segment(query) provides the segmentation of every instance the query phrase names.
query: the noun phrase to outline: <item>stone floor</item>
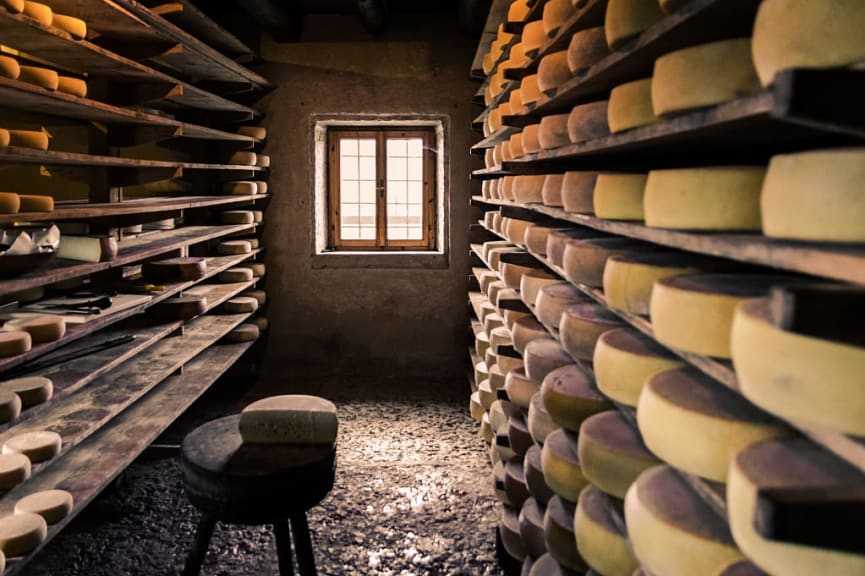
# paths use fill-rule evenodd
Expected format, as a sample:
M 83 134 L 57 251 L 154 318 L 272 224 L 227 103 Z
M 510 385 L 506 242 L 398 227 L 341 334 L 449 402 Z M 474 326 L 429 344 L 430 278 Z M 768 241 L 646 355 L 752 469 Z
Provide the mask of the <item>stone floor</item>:
M 408 387 L 402 381 L 368 382 L 333 378 L 300 386 L 280 385 L 280 392 L 316 393 L 336 401 L 340 418 L 337 483 L 332 493 L 309 516 L 320 575 L 498 575 L 493 535 L 497 517 L 483 442 L 477 437 L 477 426 L 468 415 L 467 385 L 434 382 Z M 175 460 L 136 461 L 117 483 L 64 530 L 23 572 L 35 576 L 179 575 L 199 516 L 184 497 Z M 218 526 L 202 571 L 202 575 L 277 575 L 275 548 L 269 528 Z M 222 382 L 166 433 L 162 442 L 175 442 L 201 421 L 233 412 L 250 400 L 276 392 L 241 384 L 236 379 Z

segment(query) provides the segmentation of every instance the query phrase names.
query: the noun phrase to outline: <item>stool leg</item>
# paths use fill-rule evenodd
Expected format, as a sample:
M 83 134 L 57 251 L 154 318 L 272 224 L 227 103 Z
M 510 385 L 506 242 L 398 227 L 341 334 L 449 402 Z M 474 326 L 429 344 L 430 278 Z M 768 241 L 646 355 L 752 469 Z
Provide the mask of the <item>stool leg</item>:
M 316 576 L 317 574 L 309 529 L 305 513 L 301 512 L 292 516 L 290 522 L 298 561 L 299 571 L 302 576 Z
M 292 557 L 291 542 L 288 521 L 280 522 L 274 524 L 274 534 L 276 543 L 279 569 L 280 576 L 294 576 Z
M 194 539 L 192 548 L 186 561 L 183 576 L 198 576 L 206 554 L 217 521 L 209 515 L 202 515 Z

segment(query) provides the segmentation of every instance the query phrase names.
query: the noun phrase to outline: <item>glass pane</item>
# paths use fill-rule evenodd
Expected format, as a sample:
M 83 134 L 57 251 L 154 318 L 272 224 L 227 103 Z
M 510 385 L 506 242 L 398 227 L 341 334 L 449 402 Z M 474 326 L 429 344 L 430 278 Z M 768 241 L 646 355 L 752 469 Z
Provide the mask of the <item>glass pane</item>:
M 376 240 L 376 231 L 375 227 L 360 227 L 360 240 Z
M 376 208 L 375 204 L 360 204 L 360 224 L 363 226 L 375 226 L 376 222 Z
M 423 162 L 422 158 L 412 158 L 408 160 L 408 179 L 414 181 L 423 181 Z
M 375 203 L 376 192 L 375 185 L 375 181 L 360 181 L 359 184 L 359 196 L 360 202 L 365 203 Z
M 358 152 L 358 139 L 340 139 L 340 152 L 341 156 L 356 156 Z
M 413 240 L 423 240 L 423 231 L 422 227 L 408 227 L 408 239 Z
M 341 181 L 350 180 L 354 180 L 358 178 L 358 160 L 356 156 L 341 156 L 340 161 L 340 177 Z
M 408 191 L 407 202 L 411 204 L 423 204 L 423 190 L 421 182 L 408 182 Z
M 387 201 L 389 204 L 402 203 L 407 203 L 407 183 L 404 181 L 390 181 L 389 179 L 387 190 Z
M 343 203 L 341 207 L 341 212 L 344 217 L 357 217 L 359 214 L 359 205 L 355 203 Z
M 422 139 L 418 138 L 412 138 L 407 141 L 408 155 L 410 157 L 421 157 L 423 154 L 423 143 Z
M 355 240 L 359 239 L 360 233 L 360 229 L 354 226 L 348 227 L 343 226 L 341 229 L 341 233 L 340 235 L 342 240 Z
M 375 139 L 363 139 L 359 141 L 359 154 L 362 156 L 370 156 L 375 157 L 376 154 L 375 149 Z
M 341 202 L 346 203 L 353 203 L 358 202 L 358 181 L 348 180 L 350 181 L 344 181 L 340 189 L 340 194 Z
M 407 154 L 407 140 L 403 139 L 388 139 L 387 144 L 387 156 L 390 157 L 398 156 L 405 157 Z
M 388 227 L 388 240 L 403 240 L 407 239 L 407 229 L 403 227 Z
M 405 158 L 395 157 L 388 157 L 387 162 L 387 176 L 389 181 L 398 180 L 406 180 L 407 174 L 407 161 Z
M 375 180 L 376 176 L 376 162 L 375 157 L 361 157 L 359 161 L 360 165 L 359 170 L 359 179 L 364 180 Z

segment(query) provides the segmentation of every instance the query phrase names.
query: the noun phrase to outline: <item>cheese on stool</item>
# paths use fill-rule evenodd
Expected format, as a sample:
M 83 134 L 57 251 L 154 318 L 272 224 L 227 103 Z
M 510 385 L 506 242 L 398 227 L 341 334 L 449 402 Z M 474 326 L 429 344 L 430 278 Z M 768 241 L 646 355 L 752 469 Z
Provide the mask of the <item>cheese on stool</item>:
M 598 173 L 594 172 L 574 171 L 570 171 L 565 173 L 562 186 L 562 204 L 565 211 L 577 213 L 593 213 L 594 209 L 593 197 Z
M 578 455 L 577 440 L 577 435 L 563 429 L 559 429 L 550 433 L 545 440 L 541 455 L 541 462 L 545 480 L 548 486 L 559 496 L 571 502 L 576 502 L 580 492 L 589 482 L 583 475 Z M 573 522 L 569 525 L 573 528 Z
M 37 344 L 51 342 L 58 340 L 64 336 L 66 332 L 66 323 L 62 316 L 47 314 L 38 316 L 16 319 L 6 322 L 5 328 L 24 331 L 30 334 L 32 343 Z
M 541 395 L 544 407 L 549 415 L 556 424 L 575 433 L 579 431 L 584 420 L 590 416 L 603 411 L 609 410 L 611 406 L 607 400 L 593 385 L 589 376 L 578 365 L 571 364 L 552 371 L 544 378 L 541 388 Z
M 53 13 L 51 7 L 45 4 L 25 0 L 23 10 L 23 14 L 37 21 L 44 26 L 50 26 L 53 18 Z
M 607 173 L 598 175 L 593 193 L 593 209 L 596 216 L 603 219 L 628 220 L 642 221 L 644 217 L 643 199 L 647 174 L 617 174 Z
M 40 150 L 47 150 L 49 143 L 49 137 L 47 132 L 41 131 L 13 130 L 9 130 L 9 144 L 13 146 L 29 148 Z
M 855 148 L 817 151 L 786 155 L 777 155 L 772 158 L 762 187 L 761 200 L 762 226 L 764 234 L 769 237 L 801 240 L 837 242 L 865 242 L 865 201 L 861 189 L 861 184 L 865 175 L 865 148 Z M 821 190 L 818 195 L 813 190 Z
M 541 448 L 539 444 L 535 444 L 527 450 L 524 460 L 524 474 L 526 482 L 531 498 L 537 501 L 540 506 L 546 506 L 547 503 L 555 494 L 546 483 L 543 474 L 541 459 Z
M 25 455 L 17 453 L 0 455 L 0 489 L 8 490 L 13 488 L 31 476 L 31 462 Z
M 865 573 L 865 555 L 819 548 L 814 546 L 766 539 L 754 529 L 754 519 L 757 512 L 757 494 L 762 489 L 820 488 L 829 494 L 853 486 L 861 486 L 862 474 L 847 463 L 822 450 L 805 438 L 791 438 L 783 440 L 770 440 L 752 445 L 742 451 L 731 461 L 727 491 L 727 507 L 730 527 L 736 542 L 748 558 L 768 573 L 789 576 L 811 576 L 815 574 L 825 574 L 835 576 L 855 576 Z
M 625 500 L 625 515 L 629 538 L 636 557 L 649 573 L 667 576 L 685 576 L 715 574 L 730 564 L 744 558 L 734 543 L 726 522 L 711 509 L 681 478 L 670 466 L 658 466 L 643 472 L 629 490 Z
M 5 557 L 23 556 L 34 550 L 47 539 L 47 525 L 45 520 L 41 515 L 30 513 L 22 513 L 20 514 L 10 514 L 0 518 L 0 549 Z
M 26 82 L 52 91 L 56 91 L 58 87 L 58 73 L 53 70 L 41 67 L 27 66 L 20 66 L 20 71 L 18 79 L 23 82 Z
M 542 445 L 549 434 L 561 427 L 552 419 L 543 402 L 542 394 L 539 392 L 532 397 L 530 406 L 528 412 L 527 424 L 532 437 L 537 444 Z
M 668 53 L 658 58 L 655 62 L 651 88 L 653 110 L 656 116 L 663 116 L 719 104 L 756 92 L 761 88 L 751 57 L 751 38 L 736 38 L 699 45 Z
M 522 134 L 523 134 L 523 149 L 526 154 L 532 154 L 540 151 L 541 147 L 539 139 L 539 134 L 540 124 L 533 124 L 524 127 Z
M 608 101 L 600 101 L 575 106 L 569 115 L 567 124 L 568 136 L 572 144 L 608 136 L 610 132 L 607 120 Z
M 16 394 L 20 399 L 22 408 L 25 409 L 41 404 L 49 400 L 53 395 L 53 382 L 48 378 L 40 376 L 31 376 L 10 380 L 0 383 L 0 390 Z
M 761 226 L 760 205 L 760 195 L 766 170 L 762 167 L 740 166 L 728 166 L 650 171 L 645 187 L 644 202 L 646 226 L 677 229 L 710 230 L 759 230 Z
M 223 241 L 218 244 L 218 253 L 221 255 L 237 255 L 250 253 L 252 249 L 250 242 L 245 240 L 226 240 L 228 241 Z
M 19 396 L 13 392 L 9 391 L 0 391 L 0 424 L 8 423 L 16 419 L 20 414 L 22 407 L 22 402 Z
M 854 0 L 826 0 L 822 2 L 810 2 L 806 0 L 766 0 L 760 4 L 753 28 L 753 53 L 754 63 L 763 86 L 769 86 L 778 71 L 793 68 L 826 68 L 851 65 L 865 60 L 865 37 L 862 33 L 862 23 L 865 19 L 865 4 Z
M 538 67 L 538 86 L 542 93 L 554 93 L 557 88 L 568 81 L 572 76 L 571 72 L 568 66 L 566 49 L 545 55 L 541 60 Z
M 82 98 L 86 98 L 88 91 L 88 87 L 86 81 L 82 79 L 66 76 L 59 76 L 57 90 L 61 92 Z
M 252 270 L 247 268 L 234 268 L 224 271 L 219 274 L 219 281 L 225 283 L 231 283 L 248 282 L 253 280 Z
M 533 498 L 529 498 L 524 501 L 518 518 L 520 535 L 522 541 L 529 556 L 536 558 L 546 553 L 546 545 L 544 537 L 543 522 L 544 513 L 539 505 L 537 500 Z
M 679 469 L 718 482 L 725 482 L 730 458 L 740 450 L 754 442 L 787 434 L 786 428 L 771 417 L 731 390 L 695 369 L 682 367 L 661 372 L 650 378 L 644 386 L 637 412 L 639 427 L 647 446 L 659 457 Z M 683 430 L 689 431 L 683 436 L 677 432 Z
M 505 388 L 510 402 L 523 409 L 528 410 L 531 400 L 535 393 L 540 390 L 540 384 L 526 376 L 524 367 L 509 371 L 506 377 Z
M 502 543 L 505 550 L 512 558 L 521 561 L 525 558 L 526 552 L 520 537 L 519 527 L 518 512 L 509 506 L 506 505 L 502 507 L 502 513 L 498 528 Z
M 514 177 L 513 183 L 513 196 L 515 201 L 522 204 L 535 203 L 540 203 L 544 200 L 542 197 L 545 175 L 522 175 Z
M 577 31 L 572 35 L 567 52 L 569 68 L 572 74 L 581 74 L 610 54 L 609 48 L 606 42 L 604 27 L 600 26 Z
M 644 251 L 651 248 L 645 244 L 628 238 L 614 237 L 576 240 L 569 241 L 564 251 L 562 262 L 566 277 L 572 282 L 587 285 L 591 287 L 601 287 L 603 283 L 603 274 L 607 259 L 616 255 Z
M 572 285 L 565 283 L 554 283 L 543 287 L 537 296 L 535 313 L 539 321 L 544 325 L 557 330 L 563 312 L 567 307 L 587 301 L 585 297 Z
M 280 395 L 262 399 L 249 405 L 242 410 L 239 421 L 239 431 L 244 443 L 254 444 L 333 444 L 336 440 L 338 428 L 337 410 L 333 403 L 323 398 L 306 395 Z
M 60 452 L 62 445 L 62 440 L 59 434 L 49 431 L 37 431 L 18 434 L 6 440 L 2 447 L 2 454 L 20 453 L 28 457 L 31 463 L 37 463 L 49 460 L 54 457 Z
M 18 355 L 29 351 L 32 346 L 32 341 L 29 333 L 22 331 L 14 331 L 10 332 L 0 332 L 0 358 L 4 358 Z
M 609 0 L 605 15 L 605 32 L 608 45 L 615 50 L 623 45 L 626 41 L 640 34 L 658 21 L 662 19 L 664 15 L 661 11 L 657 0 Z
M 568 307 L 564 310 L 559 325 L 560 338 L 562 346 L 572 357 L 582 360 L 591 361 L 593 358 L 595 346 L 600 335 L 609 330 L 623 326 L 624 322 L 615 314 L 608 310 L 605 306 L 592 302 L 587 302 Z
M 593 358 L 593 366 L 596 385 L 603 394 L 615 401 L 628 406 L 636 407 L 643 387 L 648 378 L 662 371 L 684 365 L 680 360 L 653 340 L 630 328 L 620 328 L 606 332 L 598 339 Z
M 568 502 L 557 496 L 551 499 L 547 506 L 544 519 L 545 542 L 550 555 L 559 563 L 572 570 L 585 571 L 587 567 L 577 548 L 574 532 L 574 516 L 576 505 L 576 498 Z
M 658 120 L 653 109 L 651 94 L 652 79 L 648 78 L 620 84 L 611 90 L 608 109 L 608 123 L 612 134 L 651 124 Z
M 48 525 L 56 524 L 65 518 L 71 513 L 73 506 L 73 495 L 64 490 L 53 489 L 33 493 L 17 501 L 15 505 L 15 514 L 36 514 L 42 517 Z
M 20 206 L 20 199 L 17 193 L 6 193 L 0 192 L 0 214 L 14 214 L 19 212 Z
M 51 25 L 66 32 L 74 38 L 80 40 L 86 38 L 87 34 L 87 26 L 85 21 L 79 18 L 54 13 L 52 17 Z
M 542 149 L 547 150 L 557 148 L 571 143 L 568 131 L 568 122 L 569 114 L 545 115 L 541 120 L 539 127 L 538 139 Z
M 617 503 L 597 488 L 590 485 L 581 491 L 574 519 L 574 531 L 578 550 L 588 565 L 601 574 L 612 576 L 632 576 L 639 565 L 631 550 L 624 527 L 624 519 L 618 509 Z
M 693 353 L 722 358 L 730 358 L 730 335 L 734 312 L 737 305 L 746 299 L 765 296 L 772 285 L 781 283 L 786 279 L 781 276 L 734 274 L 699 274 L 664 278 L 656 282 L 652 292 L 650 308 L 652 324 L 655 337 L 661 344 Z

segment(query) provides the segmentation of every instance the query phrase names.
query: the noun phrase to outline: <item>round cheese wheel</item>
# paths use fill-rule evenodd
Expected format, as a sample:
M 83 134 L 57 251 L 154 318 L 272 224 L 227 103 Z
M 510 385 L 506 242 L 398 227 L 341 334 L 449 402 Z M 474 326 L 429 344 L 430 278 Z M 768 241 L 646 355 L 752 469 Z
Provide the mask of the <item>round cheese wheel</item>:
M 568 66 L 572 74 L 581 74 L 599 62 L 611 53 L 606 41 L 604 27 L 600 26 L 577 31 L 572 35 L 567 52 Z
M 268 331 L 269 327 L 269 321 L 266 317 L 262 316 L 257 316 L 252 319 L 252 323 L 254 323 L 258 328 L 260 332 Z
M 658 120 L 653 109 L 651 93 L 652 78 L 648 78 L 625 83 L 613 88 L 610 94 L 608 109 L 608 123 L 611 133 L 617 133 L 654 123 Z
M 525 482 L 524 470 L 522 461 L 524 456 L 521 456 L 517 461 L 513 461 L 505 463 L 504 478 L 504 488 L 510 499 L 514 503 L 516 508 L 521 508 L 523 504 L 529 497 L 528 491 Z M 516 523 L 517 535 L 519 538 L 519 522 Z M 518 515 L 517 510 L 514 515 Z
M 615 314 L 609 311 L 605 306 L 591 302 L 586 302 L 569 307 L 564 310 L 560 321 L 559 328 L 561 343 L 563 347 L 572 357 L 582 360 L 591 361 L 593 358 L 595 346 L 600 335 L 609 330 L 623 326 L 624 322 Z
M 542 445 L 545 441 L 547 436 L 554 431 L 561 428 L 552 418 L 544 405 L 542 394 L 538 391 L 532 398 L 528 413 L 527 422 L 531 436 L 537 444 Z
M 488 334 L 493 330 L 500 327 L 504 327 L 504 319 L 499 313 L 493 313 L 486 316 L 483 322 L 484 331 Z
M 260 334 L 260 331 L 257 325 L 252 323 L 243 323 L 233 329 L 224 336 L 224 341 L 231 343 L 236 343 L 251 342 L 257 340 Z
M 31 552 L 44 542 L 47 537 L 47 525 L 45 520 L 41 515 L 30 513 L 22 513 L 20 514 L 10 514 L 0 518 L 0 549 L 5 557 L 23 556 Z
M 545 178 L 542 190 L 542 200 L 545 206 L 558 207 L 562 207 L 562 185 L 564 178 L 564 174 L 548 174 Z
M 554 115 L 543 116 L 539 125 L 538 139 L 542 149 L 547 150 L 557 148 L 571 143 L 568 131 L 568 122 L 569 114 L 558 114 Z
M 40 376 L 31 376 L 10 380 L 0 383 L 0 391 L 13 393 L 20 398 L 21 408 L 26 409 L 47 402 L 53 395 L 54 388 L 53 383 L 49 378 Z
M 583 475 L 578 455 L 577 440 L 577 435 L 563 429 L 559 429 L 550 433 L 546 438 L 542 448 L 541 461 L 545 480 L 548 486 L 560 497 L 571 502 L 576 502 L 580 492 L 589 482 Z M 569 524 L 573 529 L 573 521 Z
M 19 396 L 15 392 L 5 391 L 0 391 L 0 424 L 8 423 L 14 420 L 19 416 L 22 409 L 22 402 Z
M 29 148 L 40 150 L 47 150 L 49 145 L 49 137 L 47 132 L 41 131 L 13 130 L 9 130 L 9 144 L 13 146 Z
M 20 453 L 28 457 L 32 464 L 49 460 L 56 456 L 60 452 L 62 445 L 62 438 L 56 432 L 46 431 L 38 431 L 34 432 L 27 432 L 15 435 L 8 439 L 2 446 L 2 454 Z
M 256 194 L 262 195 L 267 194 L 268 190 L 268 183 L 264 181 L 255 181 L 254 183 L 256 187 Z
M 826 340 L 781 329 L 773 325 L 768 299 L 745 301 L 736 308 L 731 334 L 731 347 L 733 362 L 742 392 L 752 402 L 770 412 L 797 423 L 815 426 L 858 436 L 865 435 L 865 419 L 862 414 L 865 403 L 860 377 L 865 366 L 865 349 L 859 346 Z
M 518 406 L 509 403 L 514 412 L 507 421 L 507 434 L 510 447 L 516 454 L 520 462 L 522 462 L 526 452 L 534 443 L 528 429 L 526 420 Z
M 568 137 L 571 143 L 576 143 L 608 136 L 610 132 L 607 120 L 608 112 L 608 101 L 600 101 L 575 106 L 571 111 L 568 117 L 567 125 Z
M 516 133 L 510 136 L 509 142 L 511 154 L 513 159 L 517 159 L 523 156 L 524 154 L 522 143 L 522 133 Z
M 508 287 L 517 290 L 520 288 L 522 276 L 526 273 L 536 269 L 528 266 L 523 266 L 503 262 L 501 265 L 501 272 L 503 280 Z
M 525 350 L 528 343 L 537 339 L 551 339 L 550 335 L 543 326 L 536 320 L 534 316 L 530 315 L 516 321 L 512 329 L 512 335 L 514 348 L 521 354 L 525 354 Z
M 762 187 L 761 200 L 762 228 L 765 235 L 770 237 L 812 241 L 845 242 L 865 242 L 865 200 L 861 192 L 861 183 L 865 174 L 865 148 L 814 151 L 795 154 L 774 156 L 771 161 Z M 820 195 L 813 192 L 817 189 L 821 190 Z
M 643 197 L 648 174 L 603 173 L 597 176 L 595 187 L 593 191 L 593 210 L 596 216 L 603 219 L 630 220 L 640 221 L 644 219 Z
M 254 298 L 240 296 L 228 300 L 223 303 L 222 307 L 225 312 L 231 314 L 251 313 L 256 311 L 258 308 L 258 301 Z
M 575 171 L 570 171 L 565 173 L 562 185 L 562 204 L 565 211 L 577 213 L 586 213 L 591 214 L 594 210 L 594 191 L 598 175 L 596 172 Z
M 546 545 L 544 537 L 543 523 L 544 511 L 538 503 L 536 499 L 530 497 L 524 501 L 518 518 L 519 524 L 520 537 L 524 545 L 529 556 L 536 558 L 546 553 Z
M 603 274 L 607 259 L 616 255 L 632 253 L 652 249 L 645 244 L 628 238 L 614 237 L 613 238 L 575 239 L 568 242 L 563 253 L 562 264 L 566 277 L 572 282 L 593 287 L 603 287 Z
M 474 369 L 474 380 L 476 385 L 481 381 L 489 377 L 489 369 L 485 361 L 481 361 L 476 363 Z
M 251 269 L 255 278 L 260 278 L 265 276 L 266 272 L 266 267 L 264 263 L 247 263 L 239 266 L 240 267 L 246 267 Z
M 48 5 L 27 0 L 24 1 L 23 14 L 37 21 L 44 26 L 51 26 L 53 15 L 52 9 Z
M 205 259 L 200 257 L 181 257 L 143 263 L 141 271 L 144 278 L 151 282 L 160 284 L 170 282 L 192 281 L 203 278 L 207 267 Z
M 525 126 L 522 133 L 523 137 L 522 143 L 525 154 L 533 154 L 541 150 L 541 146 L 539 138 L 540 123 Z M 516 93 L 521 94 L 521 92 L 515 92 Z
M 650 307 L 651 317 L 655 338 L 662 344 L 677 349 L 704 355 L 730 359 L 730 337 L 734 311 L 737 305 L 746 299 L 765 296 L 772 285 L 783 282 L 783 277 L 763 275 L 719 274 L 698 274 L 663 278 L 655 283 L 652 293 Z
M 49 314 L 34 316 L 16 319 L 6 322 L 3 328 L 24 331 L 30 334 L 32 343 L 37 344 L 51 342 L 61 339 L 66 334 L 66 323 L 63 317 Z
M 502 120 L 502 111 L 501 107 L 496 107 L 489 112 L 488 120 L 489 130 L 491 134 L 498 132 L 503 127 Z
M 545 179 L 545 175 L 520 175 L 513 178 L 513 199 L 517 202 L 522 204 L 537 203 L 543 202 L 543 188 Z
M 831 493 L 835 489 L 861 485 L 862 473 L 803 438 L 797 437 L 782 440 L 776 439 L 754 444 L 738 453 L 731 461 L 727 490 L 727 508 L 730 526 L 735 541 L 748 558 L 768 573 L 795 576 L 825 574 L 852 576 L 865 573 L 865 555 L 820 548 L 813 546 L 766 539 L 754 529 L 754 519 L 757 512 L 757 493 L 763 489 L 788 489 L 820 487 Z
M 524 460 L 524 474 L 526 482 L 531 498 L 538 502 L 539 506 L 545 507 L 547 503 L 555 494 L 547 485 L 543 475 L 541 459 L 541 447 L 537 444 L 533 444 L 527 451 Z
M 480 402 L 479 393 L 477 392 L 473 392 L 470 398 L 470 414 L 473 419 L 480 422 L 485 412 Z
M 543 256 L 546 255 L 546 245 L 550 233 L 556 230 L 560 230 L 560 228 L 555 228 L 538 224 L 535 224 L 527 228 L 524 238 L 524 243 L 527 250 L 534 254 Z
M 263 154 L 257 154 L 256 159 L 256 166 L 265 168 L 269 168 L 271 164 L 271 159 L 269 155 Z
M 489 338 L 488 334 L 484 332 L 480 332 L 475 335 L 475 349 L 478 355 L 479 356 L 483 357 L 489 349 Z
M 13 331 L 9 332 L 0 332 L 0 358 L 4 358 L 18 355 L 29 351 L 32 346 L 32 341 L 29 333 L 22 331 Z
M 751 57 L 751 38 L 736 38 L 699 45 L 668 53 L 658 58 L 655 63 L 651 87 L 652 104 L 655 116 L 664 116 L 723 103 L 760 90 L 760 84 Z
M 602 233 L 586 228 L 572 228 L 552 231 L 548 234 L 546 251 L 547 259 L 555 266 L 562 267 L 564 258 L 564 252 L 566 247 L 572 240 L 589 239 L 594 239 L 606 236 Z
M 726 482 L 730 457 L 751 443 L 787 434 L 787 429 L 773 418 L 721 384 L 693 368 L 680 367 L 659 373 L 649 379 L 644 386 L 637 410 L 639 427 L 647 446 L 659 457 L 679 469 L 714 481 Z M 675 432 L 688 430 L 686 438 Z
M 545 31 L 542 18 L 538 20 L 529 22 L 523 28 L 521 37 L 525 53 L 530 59 L 534 57 L 542 46 L 546 44 L 548 37 Z
M 20 14 L 24 10 L 25 0 L 0 0 L 0 4 L 4 7 L 9 11 L 15 14 Z
M 551 371 L 544 379 L 541 386 L 541 396 L 544 408 L 555 423 L 567 430 L 577 433 L 584 420 L 590 416 L 599 412 L 609 410 L 611 406 L 605 397 L 599 393 L 584 370 L 575 364 L 570 364 Z
M 0 214 L 14 214 L 19 212 L 20 206 L 20 199 L 18 193 L 8 193 L 0 192 Z
M 506 505 L 502 507 L 502 512 L 498 528 L 502 543 L 505 550 L 512 558 L 521 561 L 525 558 L 526 552 L 521 539 L 519 529 L 518 510 Z
M 17 501 L 15 505 L 15 514 L 36 514 L 42 517 L 48 525 L 56 524 L 65 518 L 71 513 L 73 506 L 73 495 L 64 490 L 53 489 L 33 493 Z
M 50 212 L 54 210 L 54 201 L 53 197 L 45 195 L 30 195 L 20 194 L 19 197 L 20 212 Z
M 535 560 L 527 576 L 581 576 L 582 572 L 569 569 L 560 564 L 548 553 Z
M 74 38 L 80 40 L 86 38 L 87 34 L 87 26 L 85 21 L 79 18 L 54 13 L 52 17 L 51 25 L 66 32 Z
M 531 399 L 540 389 L 540 383 L 528 378 L 523 367 L 509 371 L 507 375 L 504 388 L 507 393 L 509 401 L 522 409 L 527 411 L 531 403 Z
M 514 218 L 510 218 L 504 226 L 504 234 L 508 239 L 511 242 L 515 244 L 524 244 L 525 232 L 532 225 L 531 221 Z
M 496 392 L 491 387 L 489 379 L 486 379 L 478 384 L 478 398 L 485 412 L 489 410 L 491 406 L 496 399 Z
M 511 310 L 504 310 L 505 325 L 512 334 L 513 338 L 513 329 L 517 321 L 522 318 L 529 317 L 534 317 L 530 312 Z
M 255 152 L 245 151 L 235 151 L 230 158 L 228 164 L 233 165 L 242 165 L 253 166 L 257 164 L 257 156 Z
M 546 54 L 541 60 L 538 67 L 538 85 L 541 92 L 549 95 L 554 93 L 557 88 L 565 83 L 572 78 L 572 74 L 568 66 L 567 55 L 567 50 L 563 50 Z
M 617 503 L 596 487 L 589 485 L 580 494 L 574 518 L 574 531 L 578 550 L 588 565 L 601 574 L 613 576 L 632 576 L 639 565 L 631 550 L 624 527 L 624 520 Z
M 513 246 L 510 242 L 506 241 L 488 241 L 483 243 L 482 248 L 482 255 L 484 260 L 489 262 L 490 258 L 490 252 L 495 249 L 500 248 L 513 248 Z
M 759 230 L 761 226 L 760 195 L 766 170 L 761 167 L 739 166 L 728 166 L 651 171 L 646 182 L 644 198 L 645 221 L 647 226 L 677 229 L 712 230 Z
M 643 472 L 629 490 L 625 500 L 625 515 L 628 533 L 635 555 L 645 569 L 653 574 L 661 574 L 673 576 L 688 576 L 696 574 L 715 574 L 733 562 L 745 559 L 734 543 L 725 520 L 713 512 L 697 493 L 692 490 L 670 466 L 658 466 Z
M 231 195 L 253 195 L 257 194 L 258 189 L 256 182 L 248 181 L 239 181 L 235 182 L 226 182 L 223 186 L 223 193 Z
M 263 306 L 266 302 L 267 298 L 265 290 L 245 290 L 240 296 L 254 298 L 258 303 L 259 307 Z
M 556 496 L 550 500 L 545 511 L 544 522 L 545 541 L 550 555 L 558 562 L 569 569 L 579 571 L 585 571 L 587 567 L 577 548 L 574 532 L 575 498 L 567 503 L 563 498 Z
M 544 6 L 542 18 L 543 25 L 546 35 L 550 38 L 554 37 L 559 31 L 569 20 L 575 16 L 577 12 L 572 0 L 549 0 Z
M 545 287 L 551 284 L 563 283 L 560 278 L 556 277 L 542 269 L 536 269 L 524 274 L 520 282 L 520 292 L 524 300 L 533 306 L 537 301 L 540 291 Z
M 25 455 L 18 453 L 11 453 L 9 454 L 0 454 L 0 489 L 8 490 L 13 488 L 23 481 L 30 477 L 32 468 L 30 460 Z
M 14 80 L 18 78 L 20 73 L 20 66 L 16 59 L 6 56 L 0 56 L 0 76 Z
M 82 98 L 86 98 L 88 91 L 88 87 L 85 80 L 78 78 L 60 75 L 58 78 L 58 83 L 57 90 L 61 92 Z
M 206 297 L 201 295 L 186 295 L 178 297 L 170 298 L 163 301 L 148 309 L 148 314 L 161 321 L 189 320 L 206 312 L 208 306 Z
M 252 270 L 247 268 L 234 268 L 221 272 L 219 275 L 219 282 L 229 283 L 248 282 L 253 280 Z
M 237 129 L 238 134 L 261 140 L 265 139 L 267 136 L 267 131 L 265 127 L 257 126 L 242 126 Z
M 11 140 L 11 136 L 9 130 L 0 127 L 0 146 L 6 147 L 10 145 Z
M 232 255 L 247 254 L 251 252 L 252 248 L 249 242 L 245 240 L 228 240 L 226 241 L 221 241 L 218 246 L 218 253 L 221 255 Z
M 753 31 L 753 58 L 762 86 L 769 86 L 779 71 L 792 68 L 825 68 L 851 65 L 865 60 L 865 40 L 862 33 L 862 23 L 865 19 L 865 5 L 855 0 L 829 0 L 821 2 L 809 2 L 805 0 L 768 0 L 761 3 L 755 21 Z
M 633 407 L 637 406 L 643 387 L 648 378 L 660 372 L 684 365 L 680 360 L 653 340 L 630 328 L 618 328 L 603 333 L 597 341 L 593 359 L 593 366 L 596 384 L 602 393 L 616 402 Z
M 490 342 L 490 346 L 496 354 L 498 349 L 501 346 L 510 346 L 512 343 L 512 339 L 510 334 L 504 326 L 493 329 L 489 334 Z
M 610 48 L 617 49 L 630 39 L 638 35 L 663 18 L 664 15 L 660 8 L 657 0 L 609 0 L 605 15 L 605 35 Z
M 501 503 L 507 506 L 512 506 L 504 489 L 504 462 L 498 461 L 493 468 L 492 481 L 495 495 Z M 494 444 L 492 448 L 496 448 Z

